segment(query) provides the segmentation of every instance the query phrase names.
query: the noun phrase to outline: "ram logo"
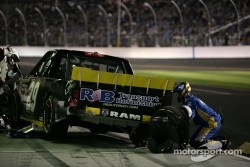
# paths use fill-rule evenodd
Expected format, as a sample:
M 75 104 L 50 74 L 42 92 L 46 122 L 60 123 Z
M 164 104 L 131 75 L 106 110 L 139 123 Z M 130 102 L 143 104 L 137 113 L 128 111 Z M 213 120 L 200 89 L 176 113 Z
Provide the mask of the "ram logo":
M 101 112 L 102 114 L 102 116 L 107 117 L 109 114 L 109 109 L 102 108 Z
M 119 113 L 115 111 L 110 111 L 110 115 L 108 116 L 113 117 L 122 118 L 126 119 L 137 120 L 141 120 L 141 115 L 132 114 L 124 113 Z

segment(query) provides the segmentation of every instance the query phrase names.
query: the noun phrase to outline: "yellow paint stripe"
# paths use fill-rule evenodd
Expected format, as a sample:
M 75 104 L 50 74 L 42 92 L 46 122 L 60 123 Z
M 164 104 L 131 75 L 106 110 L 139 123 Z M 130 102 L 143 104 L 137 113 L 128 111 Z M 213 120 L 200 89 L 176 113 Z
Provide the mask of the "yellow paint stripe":
M 210 116 L 206 113 L 203 111 L 199 109 L 197 110 L 199 111 L 197 111 L 201 118 L 208 123 L 209 127 L 209 129 L 212 129 L 217 127 L 217 123 L 214 119 L 214 117 Z
M 203 127 L 200 131 L 195 140 L 198 141 L 203 141 L 210 131 L 212 129 L 210 128 Z
M 240 149 L 241 149 L 244 154 L 246 154 L 250 155 L 250 143 L 248 142 L 243 143 L 239 148 Z
M 75 80 L 98 83 L 109 84 L 124 86 L 128 86 L 145 88 L 149 88 L 165 90 L 173 90 L 174 85 L 175 81 L 174 79 L 162 77 L 151 77 L 134 75 L 124 74 L 112 73 L 93 70 L 89 68 L 78 67 L 74 66 L 72 70 L 71 80 Z
M 35 124 L 33 125 L 36 125 L 40 127 L 43 127 L 44 126 L 43 121 L 40 121 L 32 119 L 25 117 L 21 116 L 20 118 L 23 120 L 33 123 Z
M 96 115 L 100 115 L 100 108 L 90 107 L 86 107 L 86 112 L 87 114 Z
M 151 118 L 151 116 L 145 115 L 142 116 L 142 121 L 145 122 L 150 122 Z

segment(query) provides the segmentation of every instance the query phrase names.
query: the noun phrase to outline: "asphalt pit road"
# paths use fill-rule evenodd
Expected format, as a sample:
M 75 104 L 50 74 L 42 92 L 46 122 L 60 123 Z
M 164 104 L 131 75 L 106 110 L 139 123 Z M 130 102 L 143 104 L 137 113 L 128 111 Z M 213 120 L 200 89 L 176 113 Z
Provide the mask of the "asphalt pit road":
M 80 149 L 86 149 L 96 148 L 100 149 L 107 148 L 111 149 L 114 148 L 133 148 L 130 140 L 124 140 L 124 138 L 118 138 L 116 135 L 112 134 L 93 134 L 89 132 L 76 133 L 72 132 L 71 132 L 64 138 L 60 138 L 50 141 L 56 144 L 67 144 L 77 146 L 79 147 L 77 151 L 78 152 L 82 150 Z
M 87 158 L 89 157 L 79 156 L 70 156 L 73 158 Z

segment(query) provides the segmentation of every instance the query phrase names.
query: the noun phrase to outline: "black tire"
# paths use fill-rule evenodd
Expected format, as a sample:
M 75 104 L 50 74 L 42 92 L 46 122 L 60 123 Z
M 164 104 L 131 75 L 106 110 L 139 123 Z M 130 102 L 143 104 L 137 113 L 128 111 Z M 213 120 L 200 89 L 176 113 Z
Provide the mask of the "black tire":
M 11 128 L 14 129 L 19 127 L 21 111 L 22 110 L 21 106 L 21 102 L 20 98 L 18 94 L 15 90 L 14 90 L 10 92 L 8 96 L 8 103 L 9 109 L 8 122 L 9 123 Z
M 161 145 L 167 141 L 165 140 L 171 140 L 172 142 L 179 143 L 179 136 L 177 128 L 177 117 L 172 115 L 172 113 L 167 111 L 171 111 L 174 112 L 175 108 L 170 106 L 166 106 L 156 111 L 153 115 L 149 124 L 149 138 L 151 138 L 159 145 Z
M 168 116 L 168 113 L 165 111 L 168 110 L 172 111 L 177 109 L 171 106 L 165 106 L 155 111 L 155 114 L 154 112 L 153 117 L 163 117 Z
M 48 96 L 45 101 L 44 104 L 44 117 L 43 121 L 44 125 L 44 130 L 48 138 L 54 138 L 66 136 L 68 129 L 68 127 L 69 125 L 67 120 L 62 120 L 58 122 L 56 122 L 55 117 L 55 113 L 53 101 L 52 96 Z
M 155 153 L 168 153 L 172 152 L 173 146 L 172 140 L 166 140 L 164 143 L 160 144 L 156 142 L 153 138 L 149 137 L 147 141 L 147 146 L 150 152 Z
M 139 146 L 141 144 L 145 144 L 148 137 L 148 125 L 146 124 L 140 124 L 139 126 L 134 129 L 131 130 L 129 134 L 129 137 L 132 142 L 135 146 Z

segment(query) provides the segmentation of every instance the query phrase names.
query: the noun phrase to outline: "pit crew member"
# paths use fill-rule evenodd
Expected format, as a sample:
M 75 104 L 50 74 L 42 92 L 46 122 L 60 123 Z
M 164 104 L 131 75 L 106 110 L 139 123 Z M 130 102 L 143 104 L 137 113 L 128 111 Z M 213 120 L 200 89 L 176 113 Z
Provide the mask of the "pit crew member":
M 15 83 L 13 82 L 8 82 L 13 78 L 14 78 L 17 73 L 21 76 L 20 66 L 16 63 L 20 61 L 20 59 L 18 53 L 16 50 L 10 47 L 5 47 L 7 48 L 0 48 L 0 117 L 2 117 L 4 119 L 5 111 L 3 108 L 3 104 L 6 100 L 5 91 L 11 88 L 12 89 L 14 89 L 15 85 Z M 9 70 L 9 67 L 11 67 L 13 68 Z M 6 124 L 7 120 L 4 120 Z
M 195 148 L 200 148 L 198 147 L 206 143 L 210 140 L 212 140 L 217 137 L 215 136 L 221 128 L 222 124 L 222 116 L 210 107 L 200 99 L 192 94 L 191 93 L 191 87 L 189 83 L 187 82 L 181 82 L 176 85 L 176 86 L 173 91 L 173 93 L 177 93 L 179 95 L 178 96 L 177 100 L 183 104 L 188 106 L 191 108 L 192 112 L 191 118 L 192 118 L 195 125 L 199 126 L 197 130 L 195 131 L 190 140 L 190 145 Z M 223 140 L 223 147 L 227 147 L 228 141 Z

